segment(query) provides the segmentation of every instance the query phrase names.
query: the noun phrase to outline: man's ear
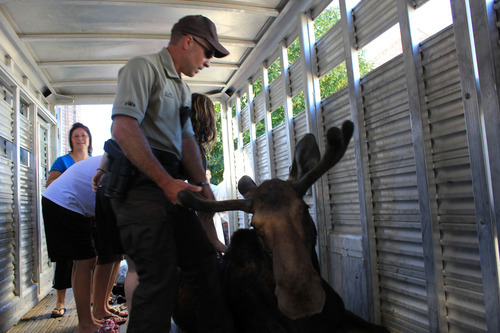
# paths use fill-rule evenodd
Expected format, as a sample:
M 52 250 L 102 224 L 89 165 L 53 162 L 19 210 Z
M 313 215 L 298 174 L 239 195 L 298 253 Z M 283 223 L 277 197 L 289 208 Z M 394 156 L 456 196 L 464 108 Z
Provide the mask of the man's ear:
M 187 50 L 191 48 L 193 43 L 193 39 L 191 35 L 184 35 L 182 39 L 181 40 L 182 49 Z

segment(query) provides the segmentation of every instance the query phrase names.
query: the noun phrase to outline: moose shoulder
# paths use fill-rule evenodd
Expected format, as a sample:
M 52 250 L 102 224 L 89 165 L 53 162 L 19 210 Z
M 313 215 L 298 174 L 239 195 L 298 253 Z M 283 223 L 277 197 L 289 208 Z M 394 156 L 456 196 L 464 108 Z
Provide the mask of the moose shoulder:
M 353 122 L 345 121 L 341 128 L 330 128 L 327 133 L 327 146 L 324 156 L 320 159 L 319 149 L 313 134 L 306 134 L 297 145 L 288 180 L 270 179 L 257 186 L 250 177 L 243 176 L 238 183 L 238 189 L 245 199 L 240 200 L 210 201 L 193 192 L 185 191 L 179 193 L 178 197 L 183 206 L 200 211 L 213 211 L 242 210 L 252 214 L 251 229 L 242 229 L 235 232 L 222 263 L 223 290 L 233 317 L 235 332 L 241 333 L 314 332 L 388 332 L 385 328 L 369 323 L 346 310 L 340 297 L 319 274 L 319 266 L 315 248 L 317 236 L 315 226 L 303 197 L 312 184 L 338 162 L 345 153 L 353 132 Z M 179 290 L 179 298 L 174 317 L 178 326 L 187 332 L 196 332 L 189 309 L 188 283 L 182 281 Z

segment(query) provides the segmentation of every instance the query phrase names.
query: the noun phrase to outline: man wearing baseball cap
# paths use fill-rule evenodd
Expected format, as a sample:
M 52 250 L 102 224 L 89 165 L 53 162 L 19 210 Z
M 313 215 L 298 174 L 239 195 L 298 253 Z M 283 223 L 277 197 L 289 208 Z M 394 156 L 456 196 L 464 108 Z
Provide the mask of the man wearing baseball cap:
M 210 65 L 210 60 L 213 56 L 219 58 L 226 56 L 230 53 L 220 44 L 214 23 L 203 15 L 182 17 L 173 27 L 169 44 L 157 54 L 142 56 L 132 59 L 120 70 L 117 89 L 112 112 L 112 136 L 136 171 L 130 171 L 124 181 L 129 186 L 111 198 L 125 252 L 135 265 L 140 281 L 132 295 L 132 308 L 129 313 L 128 332 L 169 332 L 171 316 L 176 295 L 178 267 L 188 279 L 196 297 L 194 312 L 198 315 L 196 332 L 230 332 L 232 325 L 231 318 L 222 298 L 215 248 L 209 241 L 196 213 L 178 206 L 177 193 L 183 189 L 201 193 L 206 198 L 215 199 L 207 181 L 190 119 L 182 116 L 191 104 L 191 94 L 187 85 L 182 79 L 182 74 L 191 77 Z M 112 161 L 103 179 L 113 176 L 113 171 L 128 163 L 125 159 L 112 157 Z M 190 183 L 181 180 L 180 168 Z
M 185 34 L 190 34 L 194 36 L 200 37 L 204 39 L 211 45 L 214 50 L 214 56 L 217 58 L 221 58 L 226 56 L 230 53 L 219 43 L 215 24 L 209 19 L 201 15 L 196 15 L 192 16 L 187 16 L 181 19 L 173 26 L 172 31 L 178 31 Z

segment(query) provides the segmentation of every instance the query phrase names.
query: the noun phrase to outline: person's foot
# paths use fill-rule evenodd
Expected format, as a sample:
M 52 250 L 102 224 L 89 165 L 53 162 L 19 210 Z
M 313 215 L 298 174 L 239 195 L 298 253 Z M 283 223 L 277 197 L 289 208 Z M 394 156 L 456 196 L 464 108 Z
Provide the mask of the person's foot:
M 66 311 L 66 308 L 62 307 L 60 308 L 54 308 L 51 313 L 51 317 L 54 318 L 63 317 Z
M 127 320 L 127 318 L 123 318 L 118 316 L 112 315 L 110 316 L 106 316 L 101 319 L 106 320 L 111 320 L 118 325 L 120 325 L 124 324 Z
M 99 329 L 94 332 L 96 333 L 118 333 L 118 330 L 119 326 L 111 319 L 104 319 L 101 321 L 101 325 Z
M 123 318 L 115 315 L 109 312 L 103 313 L 105 314 L 94 313 L 93 316 L 98 322 L 102 322 L 104 320 L 111 320 L 115 323 L 119 325 L 120 325 L 124 324 L 127 320 L 127 318 Z
M 112 320 L 110 319 L 104 320 L 104 319 L 100 321 L 93 320 L 92 324 L 88 325 L 81 323 L 78 324 L 77 333 L 118 333 L 119 326 Z
M 79 322 L 77 326 L 77 333 L 95 333 L 99 332 L 102 326 L 104 326 L 100 323 L 96 323 L 98 322 L 94 321 L 91 323 L 83 323 Z M 107 331 L 102 331 L 105 332 Z
M 109 312 L 117 316 L 125 318 L 128 317 L 128 312 L 126 311 L 121 311 L 120 309 L 112 307 L 111 307 L 107 309 Z

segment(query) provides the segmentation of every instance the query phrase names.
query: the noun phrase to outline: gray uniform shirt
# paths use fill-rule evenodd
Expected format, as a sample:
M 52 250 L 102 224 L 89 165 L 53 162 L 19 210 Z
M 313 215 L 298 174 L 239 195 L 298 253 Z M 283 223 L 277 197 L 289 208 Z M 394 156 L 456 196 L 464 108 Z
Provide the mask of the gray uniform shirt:
M 175 70 L 173 61 L 168 51 L 165 47 L 160 53 L 133 58 L 120 70 L 118 78 L 118 86 L 113 105 L 112 116 L 119 115 L 126 115 L 137 119 L 140 127 L 152 148 L 173 153 L 180 159 L 182 158 L 182 139 L 194 135 L 191 122 L 189 117 L 181 130 L 180 121 L 180 107 L 185 106 L 191 106 L 191 94 L 187 85 L 182 80 Z

